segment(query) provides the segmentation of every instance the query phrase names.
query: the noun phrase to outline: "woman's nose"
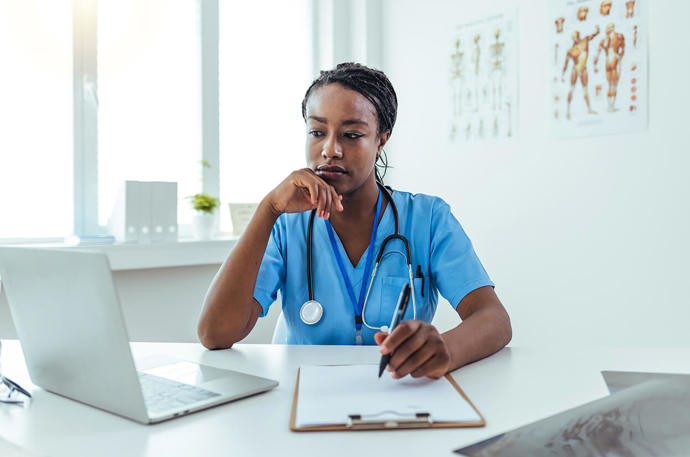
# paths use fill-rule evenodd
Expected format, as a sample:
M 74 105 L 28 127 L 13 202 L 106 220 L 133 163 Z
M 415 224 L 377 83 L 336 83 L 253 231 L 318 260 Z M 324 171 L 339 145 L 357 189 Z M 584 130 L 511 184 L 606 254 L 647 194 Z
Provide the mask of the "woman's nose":
M 338 143 L 335 138 L 331 137 L 324 143 L 322 151 L 322 157 L 327 158 L 339 158 L 343 155 L 341 146 Z

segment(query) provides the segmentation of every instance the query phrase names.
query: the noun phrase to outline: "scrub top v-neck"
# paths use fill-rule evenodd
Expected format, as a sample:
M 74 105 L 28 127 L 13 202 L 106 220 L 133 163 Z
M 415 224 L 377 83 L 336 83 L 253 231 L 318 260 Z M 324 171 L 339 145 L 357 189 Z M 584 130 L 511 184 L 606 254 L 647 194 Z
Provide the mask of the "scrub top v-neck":
M 315 299 L 323 305 L 323 317 L 314 325 L 305 324 L 299 317 L 300 307 L 308 298 L 306 270 L 306 244 L 309 211 L 302 213 L 283 214 L 279 217 L 272 230 L 257 278 L 254 297 L 262 307 L 261 316 L 265 316 L 280 291 L 283 312 L 287 326 L 287 344 L 355 344 L 355 312 L 331 243 L 326 225 L 320 218 L 314 222 L 312 269 Z M 418 319 L 430 323 L 436 310 L 439 292 L 455 307 L 467 293 L 477 288 L 494 285 L 476 255 L 469 239 L 443 199 L 422 194 L 413 194 L 396 190 L 392 195 L 399 212 L 400 233 L 410 241 Z M 366 310 L 367 323 L 377 327 L 389 324 L 401 288 L 408 280 L 408 272 L 404 257 L 399 255 L 389 255 L 384 257 L 372 286 Z M 371 246 L 367 247 L 356 266 L 352 265 L 337 234 L 334 241 L 343 260 L 343 267 L 356 294 L 369 278 L 364 278 L 365 262 Z M 374 242 L 374 255 L 378 251 L 383 240 L 395 231 L 392 209 L 387 205 L 381 218 Z M 363 344 L 375 344 L 373 336 L 376 332 L 362 326 Z M 385 252 L 404 249 L 400 241 L 395 240 L 387 244 Z M 411 306 L 404 319 L 412 318 Z

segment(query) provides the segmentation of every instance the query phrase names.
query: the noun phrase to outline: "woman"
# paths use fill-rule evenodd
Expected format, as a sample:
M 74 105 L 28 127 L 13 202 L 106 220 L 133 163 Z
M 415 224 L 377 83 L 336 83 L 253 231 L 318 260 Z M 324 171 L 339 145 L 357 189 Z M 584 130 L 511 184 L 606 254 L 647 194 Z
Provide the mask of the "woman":
M 197 332 L 203 345 L 211 349 L 229 347 L 249 334 L 259 316 L 264 316 L 280 289 L 289 344 L 379 344 L 383 354 L 392 353 L 388 369 L 397 378 L 409 375 L 437 378 L 458 367 L 496 352 L 511 340 L 511 323 L 468 239 L 446 203 L 439 198 L 383 188 L 376 165 L 391 134 L 397 114 L 397 97 L 385 73 L 352 63 L 346 63 L 324 72 L 309 86 L 301 106 L 307 129 L 306 155 L 309 168 L 294 171 L 262 200 L 248 227 L 217 274 L 206 297 Z M 396 238 L 386 244 L 383 257 L 372 283 L 372 264 L 385 238 L 394 233 L 397 224 L 401 235 L 409 239 L 414 294 L 404 320 L 390 335 L 378 330 L 389 324 L 402 287 L 411 281 L 404 243 Z M 442 335 L 431 324 L 439 292 L 455 306 L 463 323 Z

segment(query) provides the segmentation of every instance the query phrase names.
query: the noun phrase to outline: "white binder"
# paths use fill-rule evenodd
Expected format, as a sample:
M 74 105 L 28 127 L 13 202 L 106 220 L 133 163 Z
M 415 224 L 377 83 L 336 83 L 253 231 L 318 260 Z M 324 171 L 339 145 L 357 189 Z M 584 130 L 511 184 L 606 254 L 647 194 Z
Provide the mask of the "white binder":
M 177 182 L 156 182 L 134 181 L 123 181 L 108 225 L 109 233 L 113 235 L 118 242 L 131 243 L 172 242 L 177 240 L 178 229 L 177 220 Z
M 139 242 L 140 238 L 141 224 L 140 218 L 141 208 L 141 194 L 138 181 L 124 181 L 121 186 L 108 224 L 109 233 L 113 235 L 118 242 L 134 243 Z
M 151 232 L 152 242 L 173 242 L 177 240 L 178 231 L 177 216 L 177 182 L 149 182 L 151 193 L 151 209 L 150 213 L 151 219 Z
M 150 182 L 134 181 L 135 185 L 134 187 L 137 200 L 137 218 L 136 222 L 138 227 L 138 242 L 141 244 L 146 244 L 151 243 L 152 239 L 152 187 Z

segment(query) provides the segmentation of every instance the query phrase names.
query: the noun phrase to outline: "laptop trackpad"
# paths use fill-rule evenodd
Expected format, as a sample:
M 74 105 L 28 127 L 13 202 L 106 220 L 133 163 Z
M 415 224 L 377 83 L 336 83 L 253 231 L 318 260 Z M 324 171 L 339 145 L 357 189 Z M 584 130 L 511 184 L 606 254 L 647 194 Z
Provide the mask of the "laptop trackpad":
M 210 381 L 228 376 L 228 371 L 187 361 L 179 361 L 143 370 L 145 373 L 188 384 L 195 385 L 199 385 Z

